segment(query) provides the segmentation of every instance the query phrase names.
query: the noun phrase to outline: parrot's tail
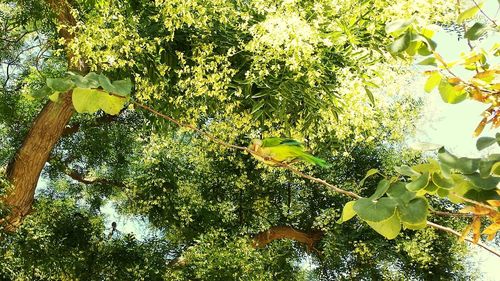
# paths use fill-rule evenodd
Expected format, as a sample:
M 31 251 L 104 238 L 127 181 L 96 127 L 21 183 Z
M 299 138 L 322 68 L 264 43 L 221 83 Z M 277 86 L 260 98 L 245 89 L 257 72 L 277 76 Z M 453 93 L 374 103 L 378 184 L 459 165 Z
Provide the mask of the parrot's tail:
M 300 157 L 304 160 L 308 162 L 313 164 L 318 165 L 324 168 L 330 167 L 331 165 L 326 162 L 326 161 L 322 159 L 306 153 L 305 153 Z

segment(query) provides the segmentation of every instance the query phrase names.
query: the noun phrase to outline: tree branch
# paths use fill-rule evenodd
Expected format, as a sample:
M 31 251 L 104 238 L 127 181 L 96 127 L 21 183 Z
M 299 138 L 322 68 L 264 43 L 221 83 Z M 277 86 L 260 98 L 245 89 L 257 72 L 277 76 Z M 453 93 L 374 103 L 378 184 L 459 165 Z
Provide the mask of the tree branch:
M 429 221 L 427 221 L 427 225 L 434 228 L 447 232 L 454 235 L 458 237 L 462 237 L 462 235 L 458 232 L 448 227 L 443 226 Z M 498 257 L 500 257 L 500 253 L 494 249 L 482 243 L 483 242 L 474 243 L 473 239 L 472 239 L 468 237 L 464 237 L 464 240 L 479 246 L 493 254 L 497 256 Z
M 84 174 L 77 171 L 68 167 L 64 171 L 64 173 L 74 180 L 84 184 L 98 184 L 114 186 L 119 187 L 125 187 L 125 184 L 122 182 L 101 178 L 90 179 L 86 177 L 85 176 Z
M 172 118 L 136 101 L 132 101 L 132 103 L 154 114 L 155 115 L 172 122 L 181 127 L 189 128 L 208 138 L 210 140 L 223 146 L 245 151 L 249 153 L 257 155 L 264 158 L 268 161 L 276 162 L 276 166 L 285 168 L 302 177 L 321 184 L 329 188 L 334 191 L 356 199 L 362 198 L 358 194 L 345 190 L 341 189 L 334 185 L 327 182 L 327 181 L 305 174 L 294 167 L 287 164 L 276 161 L 273 159 L 266 159 L 268 157 L 264 155 L 260 155 L 259 153 L 248 148 L 227 143 L 211 134 L 204 131 L 190 124 L 184 124 L 181 122 Z M 456 235 L 457 237 L 461 237 L 461 234 L 451 228 L 445 227 L 435 223 L 427 222 L 428 226 Z M 264 245 L 275 239 L 279 239 L 279 233 L 281 233 L 278 229 L 277 232 L 270 232 L 269 235 L 263 233 L 264 237 L 270 237 L 268 238 L 261 238 L 264 242 L 269 241 Z M 479 242 L 478 245 L 499 257 L 500 257 L 500 254 L 493 249 Z M 306 241 L 311 241 L 298 234 L 296 237 L 303 237 L 299 239 Z M 466 241 L 472 242 L 471 238 Z M 443 215 L 444 211 L 439 213 Z M 272 238 L 277 236 L 278 238 Z M 285 238 L 287 237 L 280 237 Z
M 308 251 L 315 250 L 314 246 L 317 242 L 321 240 L 323 233 L 322 231 L 314 231 L 309 233 L 303 232 L 292 227 L 288 226 L 274 226 L 265 231 L 258 233 L 253 239 L 253 248 L 264 248 L 268 244 L 275 240 L 280 239 L 290 239 L 301 243 L 306 245 Z

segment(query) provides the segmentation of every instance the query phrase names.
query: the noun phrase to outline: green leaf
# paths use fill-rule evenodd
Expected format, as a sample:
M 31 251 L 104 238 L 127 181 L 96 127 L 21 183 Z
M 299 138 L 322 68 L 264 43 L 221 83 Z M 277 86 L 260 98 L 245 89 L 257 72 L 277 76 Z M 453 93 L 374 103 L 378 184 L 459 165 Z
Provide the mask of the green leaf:
M 375 100 L 372 92 L 370 92 L 372 91 L 367 88 L 369 87 L 365 87 L 365 91 L 369 99 L 371 104 L 374 106 L 375 104 Z
M 497 189 L 497 186 L 500 182 L 500 177 L 495 177 L 491 176 L 487 178 L 483 178 L 477 173 L 473 173 L 475 174 L 465 175 L 468 180 L 476 187 L 483 190 L 493 190 Z
M 414 225 L 420 224 L 426 222 L 429 212 L 428 207 L 429 209 L 428 200 L 423 197 L 416 197 L 404 205 L 399 205 L 397 208 L 399 215 L 400 219 L 402 222 Z
M 374 230 L 388 239 L 395 239 L 401 230 L 401 223 L 399 218 L 397 214 L 395 212 L 391 217 L 386 220 L 379 222 L 375 222 L 367 221 L 367 224 L 374 229 Z
M 128 100 L 127 98 L 114 96 L 106 93 L 102 93 L 101 92 L 99 105 L 102 110 L 108 114 L 112 115 L 116 115 L 123 109 L 125 104 Z
M 488 200 L 500 200 L 500 196 L 497 192 L 496 190 L 479 190 L 471 189 L 464 194 L 463 197 L 479 202 L 485 202 Z
M 354 205 L 356 201 L 350 201 L 344 205 L 341 217 L 337 220 L 337 223 L 340 224 L 349 220 L 355 216 L 356 214 L 356 213 L 353 208 Z
M 376 190 L 373 195 L 368 198 L 374 200 L 375 200 L 383 196 L 390 186 L 390 182 L 388 180 L 384 179 L 382 179 L 378 184 Z
M 363 186 L 366 179 L 371 176 L 374 175 L 379 172 L 378 169 L 370 169 L 366 174 L 364 178 L 360 181 L 359 186 Z
M 476 40 L 478 39 L 487 32 L 487 26 L 481 23 L 477 22 L 465 32 L 464 37 L 467 39 L 472 40 Z
M 70 77 L 75 85 L 76 87 L 81 88 L 91 88 L 90 85 L 90 81 L 85 78 L 85 77 L 75 74 L 74 74 L 70 76 Z M 96 86 L 95 88 L 97 88 Z
M 470 174 L 474 173 L 478 170 L 479 166 L 480 158 L 471 158 L 463 157 L 459 158 L 450 153 L 446 149 L 442 148 L 438 152 L 438 157 L 441 162 L 450 167 L 458 170 L 465 174 Z
M 426 187 L 429 182 L 429 172 L 425 172 L 418 178 L 414 181 L 410 182 L 411 183 L 406 184 L 406 188 L 410 191 L 417 191 Z
M 422 44 L 418 50 L 418 54 L 421 56 L 428 56 L 432 54 L 432 52 L 429 48 L 427 44 Z
M 404 34 L 397 38 L 394 42 L 389 45 L 389 51 L 394 54 L 399 53 L 405 50 L 409 47 L 411 40 L 411 32 L 407 31 Z
M 365 198 L 358 199 L 353 206 L 356 213 L 362 219 L 366 221 L 375 222 L 379 222 L 388 219 L 394 215 L 397 204 L 395 200 L 387 197 L 383 197 L 376 201 L 371 199 Z
M 385 29 L 386 33 L 395 36 L 397 36 L 406 30 L 411 24 L 414 20 L 414 19 L 407 20 L 405 19 L 400 19 L 391 22 L 387 24 L 386 25 Z
M 441 80 L 439 84 L 438 89 L 443 101 L 447 103 L 454 104 L 459 103 L 466 99 L 468 93 L 464 90 L 457 90 L 449 83 L 445 80 Z
M 101 75 L 97 74 L 94 72 L 89 72 L 85 77 L 86 80 L 88 84 L 88 88 L 98 88 L 100 85 L 99 79 Z
M 387 195 L 392 198 L 399 201 L 403 204 L 406 204 L 416 196 L 414 192 L 411 192 L 406 189 L 405 184 L 401 182 L 397 182 L 392 184 L 387 192 Z
M 433 182 L 429 182 L 429 184 L 423 189 L 429 193 L 434 194 L 439 188 L 439 186 L 438 186 Z
M 413 177 L 418 177 L 422 174 L 414 170 L 410 167 L 406 165 L 401 165 L 403 166 L 397 167 L 395 169 L 396 171 L 401 174 L 406 176 Z
M 123 80 L 118 80 L 113 82 L 112 84 L 115 90 L 113 93 L 117 94 L 121 96 L 129 96 L 131 92 L 132 88 L 132 83 L 130 79 L 125 79 Z
M 424 90 L 428 93 L 429 93 L 439 84 L 440 84 L 442 77 L 439 71 L 434 71 L 429 77 L 426 82 L 424 88 Z
M 48 87 L 49 87 L 54 91 L 61 92 L 65 92 L 73 88 L 76 85 L 68 78 L 47 78 L 46 82 Z
M 442 188 L 449 189 L 453 187 L 454 185 L 454 183 L 452 179 L 448 179 L 442 176 L 439 172 L 436 172 L 432 174 L 432 180 L 435 185 L 438 186 Z
M 480 175 L 482 178 L 486 178 L 490 176 L 492 168 L 492 167 L 495 163 L 495 161 L 489 161 L 485 159 L 481 159 L 479 163 L 479 171 Z
M 72 101 L 76 111 L 80 113 L 89 113 L 91 114 L 95 112 L 100 109 L 101 97 L 102 94 L 97 90 L 93 89 L 81 88 L 76 87 L 73 91 L 72 96 Z
M 46 85 L 44 85 L 41 89 L 35 92 L 32 92 L 31 95 L 32 96 L 35 98 L 39 99 L 44 98 L 53 94 L 54 92 L 51 88 Z
M 437 191 L 437 195 L 442 198 L 444 198 L 448 196 L 449 195 L 449 191 L 448 189 L 440 188 Z
M 436 61 L 437 60 L 433 57 L 429 57 L 423 60 L 416 64 L 419 65 L 428 65 L 437 66 Z
M 112 93 L 115 93 L 116 91 L 115 87 L 112 84 L 109 79 L 109 78 L 102 74 L 101 73 L 98 77 L 99 84 L 103 89 L 104 91 Z
M 465 20 L 469 19 L 476 15 L 484 3 L 483 1 L 483 3 L 479 3 L 477 6 L 475 5 L 472 7 L 468 9 L 463 12 L 458 16 L 457 21 L 458 24 L 462 24 Z
M 477 140 L 476 145 L 476 147 L 479 151 L 484 149 L 496 143 L 497 141 L 497 139 L 492 137 L 481 137 Z

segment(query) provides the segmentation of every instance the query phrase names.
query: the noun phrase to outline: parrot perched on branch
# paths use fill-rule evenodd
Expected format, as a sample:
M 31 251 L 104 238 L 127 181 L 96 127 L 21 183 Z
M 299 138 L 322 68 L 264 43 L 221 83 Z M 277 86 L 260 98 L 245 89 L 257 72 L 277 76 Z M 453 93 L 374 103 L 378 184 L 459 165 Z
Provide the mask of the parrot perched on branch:
M 302 144 L 296 140 L 284 138 L 280 138 L 272 137 L 274 138 L 257 139 L 253 139 L 247 148 L 257 153 L 251 153 L 255 158 L 269 165 L 274 166 L 278 165 L 280 163 L 289 163 L 300 160 L 323 167 L 327 167 L 330 165 L 324 160 L 316 157 L 304 151 Z

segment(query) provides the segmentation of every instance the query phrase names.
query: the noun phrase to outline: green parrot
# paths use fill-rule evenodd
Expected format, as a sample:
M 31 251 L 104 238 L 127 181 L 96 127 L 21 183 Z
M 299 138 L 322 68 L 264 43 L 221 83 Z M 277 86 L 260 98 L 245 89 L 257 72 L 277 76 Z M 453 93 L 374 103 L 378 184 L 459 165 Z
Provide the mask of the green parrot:
M 258 139 L 253 139 L 247 148 L 257 153 L 251 153 L 255 158 L 269 165 L 274 166 L 278 165 L 278 163 L 289 163 L 300 160 L 323 167 L 327 167 L 330 165 L 324 160 L 316 157 L 304 151 L 304 149 L 301 143 L 292 139 L 271 137 L 273 138 L 266 138 L 262 140 Z

